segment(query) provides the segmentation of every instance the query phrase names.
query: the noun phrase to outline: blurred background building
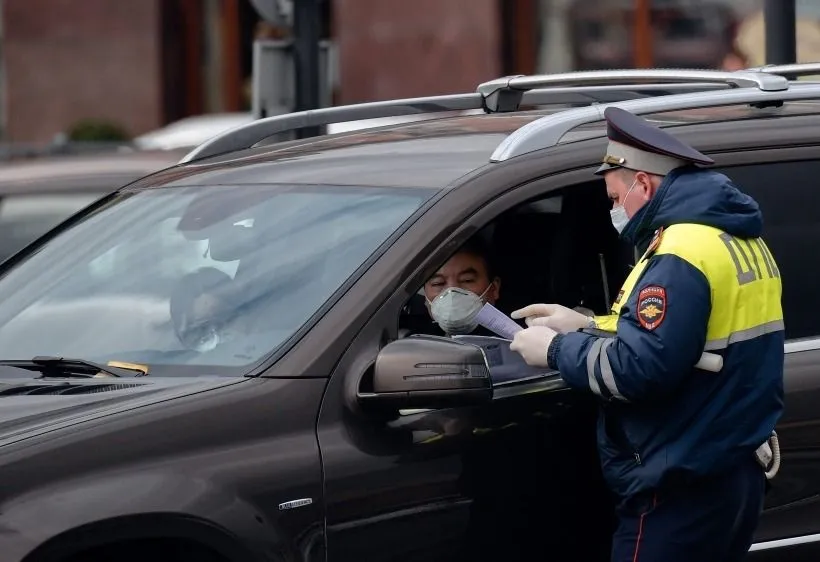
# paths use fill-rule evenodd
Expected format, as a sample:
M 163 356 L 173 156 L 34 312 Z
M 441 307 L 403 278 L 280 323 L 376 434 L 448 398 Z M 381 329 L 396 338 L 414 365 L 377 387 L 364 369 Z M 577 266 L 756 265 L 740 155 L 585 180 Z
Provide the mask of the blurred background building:
M 86 122 L 107 123 L 131 138 L 190 115 L 249 112 L 253 40 L 261 38 L 285 38 L 290 30 L 263 24 L 249 0 L 0 0 L 0 136 L 4 142 L 45 142 Z M 342 103 L 469 91 L 482 81 L 506 74 L 635 67 L 634 32 L 634 0 L 341 0 L 323 1 L 322 36 L 333 44 L 333 100 Z M 763 64 L 764 46 L 761 0 L 656 0 L 652 1 L 652 66 L 663 67 L 735 68 Z M 820 60 L 820 0 L 798 0 L 798 61 Z

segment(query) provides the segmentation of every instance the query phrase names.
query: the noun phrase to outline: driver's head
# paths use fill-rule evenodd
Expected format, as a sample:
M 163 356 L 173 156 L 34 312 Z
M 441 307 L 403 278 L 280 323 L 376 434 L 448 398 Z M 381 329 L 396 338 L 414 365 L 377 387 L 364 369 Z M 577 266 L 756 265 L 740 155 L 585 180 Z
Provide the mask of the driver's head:
M 424 292 L 428 304 L 447 289 L 456 287 L 470 292 L 481 297 L 484 302 L 495 304 L 500 295 L 500 279 L 495 275 L 489 250 L 485 244 L 478 239 L 472 239 L 465 244 L 438 269 L 433 276 L 428 279 L 424 286 Z
M 489 252 L 485 245 L 476 239 L 463 246 L 453 255 L 428 279 L 423 288 L 427 308 L 433 320 L 448 334 L 464 334 L 472 332 L 477 326 L 475 319 L 477 313 L 485 303 L 495 304 L 500 294 L 500 280 L 494 273 Z
M 210 267 L 204 267 L 181 278 L 171 295 L 170 304 L 170 312 L 176 335 L 185 348 L 200 351 L 207 351 L 218 345 L 220 332 L 234 314 L 233 299 L 229 298 L 232 278 L 218 269 Z

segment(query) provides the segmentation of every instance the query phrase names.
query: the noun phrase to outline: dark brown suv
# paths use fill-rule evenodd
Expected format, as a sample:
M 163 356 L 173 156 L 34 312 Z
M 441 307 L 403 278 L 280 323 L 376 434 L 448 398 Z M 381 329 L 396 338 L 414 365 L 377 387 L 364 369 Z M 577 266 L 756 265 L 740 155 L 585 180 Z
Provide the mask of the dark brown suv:
M 793 82 L 782 74 L 819 72 L 817 66 L 742 72 L 644 70 L 507 78 L 484 84 L 475 93 L 331 108 L 256 121 L 203 144 L 170 169 L 145 177 L 96 202 L 2 265 L 0 276 L 0 558 L 5 562 L 141 561 L 306 561 L 607 560 L 614 513 L 597 466 L 594 430 L 596 405 L 590 396 L 567 390 L 556 371 L 520 369 L 489 353 L 505 341 L 413 335 L 413 327 L 430 321 L 419 288 L 462 244 L 478 236 L 495 249 L 503 289 L 497 305 L 504 313 L 531 302 L 556 302 L 604 313 L 634 259 L 611 226 L 603 182 L 593 174 L 606 144 L 602 112 L 609 102 L 646 116 L 705 152 L 763 207 L 766 239 L 781 268 L 786 322 L 786 414 L 778 428 L 783 464 L 769 491 L 750 560 L 814 560 L 820 553 L 820 463 L 815 398 L 820 398 L 820 329 L 813 319 L 820 303 L 813 275 L 820 269 L 820 214 L 816 185 L 820 170 L 820 84 Z M 299 127 L 423 112 L 481 112 L 322 137 L 271 142 Z

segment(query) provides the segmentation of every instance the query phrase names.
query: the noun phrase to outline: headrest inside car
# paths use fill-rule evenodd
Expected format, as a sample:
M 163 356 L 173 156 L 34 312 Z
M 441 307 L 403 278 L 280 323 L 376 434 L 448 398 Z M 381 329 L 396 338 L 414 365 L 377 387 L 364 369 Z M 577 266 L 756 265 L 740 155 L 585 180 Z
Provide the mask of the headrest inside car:
M 215 230 L 211 230 L 211 236 L 209 239 L 209 250 L 211 259 L 218 261 L 230 262 L 241 259 L 246 256 L 259 246 L 258 238 L 258 230 L 248 226 L 236 225 L 231 226 Z
M 256 190 L 252 189 L 240 190 L 232 188 L 225 188 L 217 191 L 203 193 L 192 200 L 178 222 L 177 229 L 189 240 L 202 240 L 211 238 L 215 232 L 224 229 L 224 224 L 235 224 L 242 216 L 249 213 L 248 209 L 258 205 L 277 195 L 277 191 L 268 189 Z

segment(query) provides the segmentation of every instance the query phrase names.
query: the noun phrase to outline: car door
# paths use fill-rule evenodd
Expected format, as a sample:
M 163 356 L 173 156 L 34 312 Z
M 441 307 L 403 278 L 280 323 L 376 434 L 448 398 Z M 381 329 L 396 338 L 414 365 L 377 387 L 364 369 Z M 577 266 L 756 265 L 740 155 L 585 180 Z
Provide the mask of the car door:
M 595 403 L 590 397 L 567 391 L 555 372 L 527 380 L 496 382 L 492 402 L 478 406 L 429 410 L 370 411 L 357 400 L 357 393 L 368 391 L 378 351 L 396 337 L 398 316 L 407 299 L 418 289 L 419 276 L 409 275 L 401 287 L 394 288 L 383 306 L 356 336 L 333 372 L 318 420 L 318 432 L 325 483 L 328 560 L 388 561 L 527 560 L 607 560 L 612 529 L 611 508 L 592 509 L 589 502 L 605 506 L 608 498 L 600 473 L 595 446 Z M 468 235 L 516 204 L 568 180 L 548 180 L 525 186 L 493 202 L 457 228 L 450 240 L 433 252 L 402 255 L 403 263 L 421 263 L 418 272 L 437 268 Z M 429 232 L 429 223 L 413 226 L 406 237 L 440 236 Z M 404 247 L 430 248 L 422 240 Z M 446 220 L 439 220 L 439 228 L 450 228 Z M 602 209 L 602 220 L 608 220 L 608 210 Z
M 820 291 L 818 285 L 820 258 L 816 248 L 820 235 L 820 209 L 816 179 L 820 173 L 820 147 L 807 147 L 798 149 L 746 153 L 735 156 L 719 169 L 733 179 L 738 186 L 757 200 L 764 215 L 764 238 L 777 262 L 783 285 L 783 303 L 787 342 L 785 346 L 785 413 L 777 427 L 782 455 L 782 465 L 768 492 L 750 560 L 816 560 L 820 554 L 820 460 L 816 452 L 820 447 L 820 416 L 816 407 L 820 400 L 820 324 L 816 313 L 820 310 Z
M 366 387 L 378 349 L 377 319 L 361 334 L 332 376 L 319 418 L 319 437 L 325 482 L 328 560 L 422 560 L 426 561 L 527 560 L 535 553 L 543 560 L 551 551 L 556 561 L 564 559 L 558 553 L 606 553 L 606 543 L 589 542 L 597 527 L 608 535 L 607 521 L 584 511 L 584 496 L 605 494 L 595 452 L 594 403 L 577 395 L 554 390 L 564 387 L 557 375 L 533 381 L 496 383 L 492 402 L 483 406 L 429 410 L 409 409 L 386 415 L 368 412 L 355 402 L 356 391 Z M 575 532 L 586 525 L 591 529 L 586 535 Z M 562 493 L 555 483 L 574 493 Z

